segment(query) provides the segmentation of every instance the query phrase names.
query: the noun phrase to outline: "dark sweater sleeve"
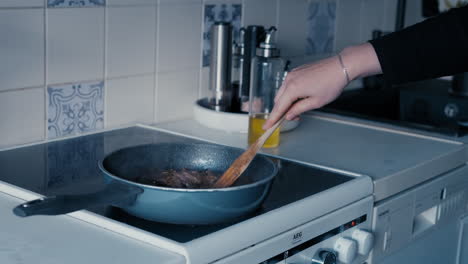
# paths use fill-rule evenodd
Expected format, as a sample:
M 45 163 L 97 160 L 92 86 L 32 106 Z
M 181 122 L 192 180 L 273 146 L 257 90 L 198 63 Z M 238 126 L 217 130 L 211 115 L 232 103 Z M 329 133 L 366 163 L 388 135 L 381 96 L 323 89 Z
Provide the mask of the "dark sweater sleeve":
M 468 72 L 468 6 L 460 8 L 453 9 L 436 17 L 428 19 L 422 22 L 401 30 L 370 41 L 376 52 L 383 71 L 384 79 L 391 84 L 397 84 L 407 82 L 427 79 L 450 75 L 462 72 Z

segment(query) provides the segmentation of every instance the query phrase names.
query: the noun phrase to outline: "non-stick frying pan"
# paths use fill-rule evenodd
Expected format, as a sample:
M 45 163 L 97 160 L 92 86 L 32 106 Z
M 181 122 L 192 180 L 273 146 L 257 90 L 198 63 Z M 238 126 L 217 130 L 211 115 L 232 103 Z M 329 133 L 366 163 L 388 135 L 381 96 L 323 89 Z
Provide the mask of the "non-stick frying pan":
M 153 169 L 164 170 L 171 169 L 210 170 L 216 172 L 224 172 L 231 164 L 244 150 L 208 144 L 165 143 L 144 145 L 121 149 L 112 153 L 99 162 L 99 167 L 104 176 L 106 187 L 102 190 L 95 193 L 80 195 L 63 195 L 44 198 L 24 203 L 14 209 L 15 214 L 23 217 L 33 215 L 57 215 L 71 212 L 102 204 L 112 205 L 118 207 L 135 216 L 153 221 L 177 224 L 212 224 L 224 222 L 243 216 L 257 209 L 266 197 L 271 186 L 271 182 L 278 171 L 275 165 L 270 159 L 258 154 L 248 168 L 235 184 L 231 187 L 219 189 L 182 189 L 147 185 L 135 182 L 136 178 L 146 171 Z

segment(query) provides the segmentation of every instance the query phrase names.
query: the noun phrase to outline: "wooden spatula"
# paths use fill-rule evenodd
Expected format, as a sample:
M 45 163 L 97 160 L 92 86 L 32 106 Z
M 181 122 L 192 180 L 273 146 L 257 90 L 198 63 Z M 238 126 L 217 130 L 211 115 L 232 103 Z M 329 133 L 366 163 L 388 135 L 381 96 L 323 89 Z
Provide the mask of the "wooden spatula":
M 215 188 L 222 188 L 227 187 L 231 185 L 236 181 L 249 165 L 255 156 L 259 149 L 263 146 L 265 142 L 271 135 L 282 123 L 286 119 L 284 114 L 283 117 L 277 121 L 274 125 L 264 132 L 264 134 L 257 139 L 247 150 L 238 157 L 224 173 L 217 181 L 213 186 Z

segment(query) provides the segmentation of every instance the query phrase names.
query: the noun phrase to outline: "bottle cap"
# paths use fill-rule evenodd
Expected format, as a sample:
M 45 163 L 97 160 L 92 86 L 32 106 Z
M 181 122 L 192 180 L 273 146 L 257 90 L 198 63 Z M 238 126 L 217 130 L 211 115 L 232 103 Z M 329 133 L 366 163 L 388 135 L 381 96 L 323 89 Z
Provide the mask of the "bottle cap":
M 279 57 L 280 53 L 279 49 L 277 49 L 273 39 L 274 39 L 274 34 L 277 30 L 276 27 L 272 27 L 267 31 L 265 41 L 260 44 L 260 47 L 256 49 L 256 55 L 262 57 L 268 58 L 275 57 Z

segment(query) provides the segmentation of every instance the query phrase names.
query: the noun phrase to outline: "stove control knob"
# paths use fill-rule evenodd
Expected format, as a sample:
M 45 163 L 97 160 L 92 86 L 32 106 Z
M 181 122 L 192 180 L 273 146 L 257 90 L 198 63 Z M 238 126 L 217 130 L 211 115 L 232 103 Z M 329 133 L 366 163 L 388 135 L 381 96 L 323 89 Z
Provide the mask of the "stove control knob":
M 339 237 L 336 241 L 334 245 L 334 250 L 337 252 L 338 256 L 338 260 L 346 264 L 350 263 L 355 259 L 357 251 L 357 245 L 356 241 L 350 239 Z
M 354 240 L 358 243 L 358 253 L 362 255 L 366 255 L 369 254 L 369 253 L 372 248 L 374 241 L 374 237 L 372 233 L 359 229 L 355 229 L 357 230 L 354 230 L 351 237 Z
M 312 260 L 312 264 L 336 264 L 337 260 L 336 254 L 331 250 L 329 249 L 319 249 L 315 254 L 315 255 Z

